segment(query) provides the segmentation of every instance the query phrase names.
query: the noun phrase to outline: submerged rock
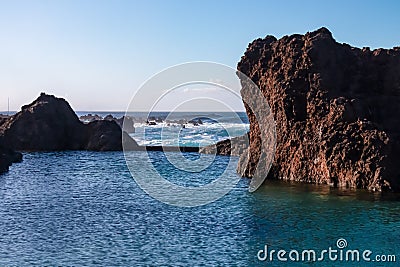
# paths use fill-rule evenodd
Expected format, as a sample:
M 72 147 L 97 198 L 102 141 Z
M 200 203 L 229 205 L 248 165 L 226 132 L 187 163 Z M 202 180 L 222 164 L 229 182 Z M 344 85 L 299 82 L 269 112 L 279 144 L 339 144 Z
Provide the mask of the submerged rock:
M 334 185 L 339 187 L 364 188 L 371 190 L 385 190 L 400 191 L 400 169 L 396 166 L 400 159 L 400 74 L 400 48 L 371 50 L 356 48 L 336 42 L 327 28 L 322 29 L 302 35 L 297 34 L 277 39 L 271 36 L 253 41 L 238 64 L 238 70 L 252 79 L 261 90 L 267 100 L 276 121 L 277 145 L 274 161 L 268 178 Z M 241 159 L 238 169 L 242 175 L 252 177 L 260 155 L 260 131 L 253 111 L 245 104 L 246 111 L 250 122 L 250 132 L 249 163 Z M 243 82 L 242 96 L 252 93 Z
M 22 107 L 21 111 L 11 117 L 4 123 L 0 127 L 0 135 L 3 139 L 5 144 L 10 147 L 17 150 L 32 151 L 49 151 L 72 150 L 96 150 L 100 151 L 111 150 L 122 150 L 122 130 L 115 122 L 103 121 L 99 122 L 97 121 L 87 124 L 82 123 L 70 106 L 64 99 L 42 93 L 37 99 L 30 104 Z M 128 136 L 124 139 L 128 142 L 137 145 L 135 141 Z

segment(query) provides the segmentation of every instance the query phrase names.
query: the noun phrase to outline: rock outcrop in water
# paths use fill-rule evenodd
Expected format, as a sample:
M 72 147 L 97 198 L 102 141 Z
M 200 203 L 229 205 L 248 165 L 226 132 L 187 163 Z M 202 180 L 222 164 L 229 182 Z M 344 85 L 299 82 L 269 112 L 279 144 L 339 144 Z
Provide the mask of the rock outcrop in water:
M 87 140 L 85 140 L 84 150 L 109 151 L 117 151 L 122 150 L 122 140 L 125 144 L 125 149 L 134 150 L 138 148 L 138 144 L 125 132 L 121 131 L 121 127 L 113 120 L 103 120 L 99 121 L 93 121 L 86 125 L 87 136 Z
M 89 114 L 83 115 L 78 118 L 82 121 L 82 122 L 87 123 L 98 120 L 102 120 L 104 119 L 100 116 L 96 114 L 92 115 L 90 112 Z
M 4 123 L 0 127 L 0 135 L 7 146 L 16 150 L 35 151 L 86 150 L 102 151 L 109 150 L 122 150 L 122 137 L 123 133 L 120 127 L 113 121 L 97 121 L 87 124 L 82 123 L 70 106 L 64 99 L 42 93 L 37 99 L 30 104 L 22 107 L 21 111 L 11 117 Z M 128 136 L 124 136 L 124 139 L 132 149 L 138 146 L 136 142 Z
M 17 163 L 22 161 L 22 154 L 11 149 L 5 146 L 5 145 L 2 139 L 0 139 L 0 174 L 4 172 L 8 171 L 8 170 L 12 163 Z
M 134 122 L 133 118 L 128 116 L 123 116 L 119 118 L 114 117 L 110 114 L 108 115 L 103 118 L 100 116 L 96 114 L 92 115 L 93 114 L 89 114 L 78 117 L 80 120 L 85 123 L 91 123 L 91 122 L 104 120 L 109 121 L 115 121 L 121 128 L 122 129 L 129 134 L 131 133 L 135 133 Z
M 231 156 L 239 156 L 243 154 L 245 152 L 249 145 L 248 140 L 248 133 L 247 135 L 236 137 L 233 138 L 220 141 L 213 145 L 211 145 L 200 148 L 199 153 L 209 154 L 213 154 Z
M 116 118 L 111 115 L 107 115 L 104 119 L 105 120 L 111 121 L 115 121 L 123 130 L 129 134 L 131 133 L 135 133 L 134 121 L 132 117 L 127 116 L 123 116 L 119 118 Z
M 17 150 L 28 150 L 32 151 L 49 150 L 76 150 L 81 149 L 85 138 L 85 126 L 80 122 L 75 113 L 69 105 L 64 99 L 54 97 L 49 95 L 41 94 L 42 95 L 30 104 L 22 107 L 21 111 L 10 117 L 0 128 L 0 135 L 2 135 L 6 144 L 11 147 Z
M 397 165 L 400 161 L 400 48 L 371 50 L 367 48 L 360 49 L 336 42 L 327 28 L 322 29 L 302 35 L 297 34 L 277 39 L 271 36 L 253 41 L 238 64 L 238 70 L 250 77 L 260 88 L 267 100 L 276 121 L 277 145 L 274 161 L 268 178 L 334 185 L 340 187 L 365 188 L 371 190 L 385 190 L 400 191 L 400 169 Z M 238 166 L 238 170 L 242 175 L 251 177 L 260 155 L 260 132 L 254 113 L 245 105 L 250 122 L 250 133 L 249 162 Z M 249 94 L 244 83 L 241 96 Z

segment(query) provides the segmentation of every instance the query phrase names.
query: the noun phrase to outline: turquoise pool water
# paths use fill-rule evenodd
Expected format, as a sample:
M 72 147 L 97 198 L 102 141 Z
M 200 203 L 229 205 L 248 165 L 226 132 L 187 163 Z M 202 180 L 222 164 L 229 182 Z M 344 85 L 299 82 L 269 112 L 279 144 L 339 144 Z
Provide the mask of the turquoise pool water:
M 247 193 L 248 179 L 242 179 L 232 191 L 219 200 L 208 205 L 194 208 L 181 208 L 167 205 L 151 198 L 138 187 L 128 170 L 122 152 L 79 152 L 25 153 L 23 163 L 13 165 L 8 173 L 0 176 L 0 266 L 228 266 L 336 266 L 340 265 L 357 266 L 398 266 L 394 263 L 330 261 L 326 259 L 321 262 L 280 262 L 276 257 L 271 261 L 259 261 L 256 254 L 267 245 L 269 249 L 297 250 L 310 249 L 320 251 L 329 247 L 336 248 L 336 242 L 340 237 L 347 240 L 347 249 L 371 250 L 374 254 L 396 255 L 398 264 L 400 257 L 400 207 L 397 201 L 380 200 L 374 195 L 360 191 L 343 192 L 320 186 L 268 182 L 256 193 Z M 157 168 L 168 168 L 163 174 L 174 183 L 197 185 L 214 180 L 229 158 L 217 155 L 214 164 L 200 175 L 181 172 L 163 164 L 161 152 L 151 152 L 150 156 L 160 163 Z M 146 152 L 134 152 L 139 160 Z M 232 176 L 236 176 L 235 169 L 227 170 Z

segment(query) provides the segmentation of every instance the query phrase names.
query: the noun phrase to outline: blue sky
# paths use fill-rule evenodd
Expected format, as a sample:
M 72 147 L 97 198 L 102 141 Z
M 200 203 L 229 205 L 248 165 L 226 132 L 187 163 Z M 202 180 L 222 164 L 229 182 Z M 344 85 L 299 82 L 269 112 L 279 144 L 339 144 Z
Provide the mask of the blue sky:
M 1 91 L 0 110 L 6 110 L 8 96 L 11 102 L 11 110 L 19 110 L 20 106 L 30 102 L 43 91 L 65 97 L 76 110 L 125 110 L 135 90 L 152 75 L 172 65 L 190 61 L 213 61 L 235 67 L 247 46 L 253 39 L 270 34 L 279 37 L 294 33 L 303 33 L 325 26 L 331 30 L 337 41 L 361 47 L 365 46 L 389 48 L 400 45 L 400 1 L 313 1 L 170 1 L 0 1 L 0 85 Z

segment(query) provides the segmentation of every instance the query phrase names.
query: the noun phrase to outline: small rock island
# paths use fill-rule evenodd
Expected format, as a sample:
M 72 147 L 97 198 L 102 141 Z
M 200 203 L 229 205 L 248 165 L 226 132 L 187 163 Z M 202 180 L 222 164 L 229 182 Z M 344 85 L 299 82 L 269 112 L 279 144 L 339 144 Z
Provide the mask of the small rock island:
M 0 129 L 0 170 L 6 171 L 11 163 L 20 161 L 23 156 L 19 153 L 13 151 L 52 151 L 75 150 L 108 151 L 117 151 L 122 150 L 122 140 L 124 140 L 126 148 L 134 149 L 138 147 L 137 143 L 125 132 L 121 128 L 115 120 L 108 120 L 94 121 L 86 124 L 81 122 L 68 103 L 64 99 L 42 93 L 37 99 L 30 104 L 23 106 L 21 111 L 6 119 L 1 120 Z

